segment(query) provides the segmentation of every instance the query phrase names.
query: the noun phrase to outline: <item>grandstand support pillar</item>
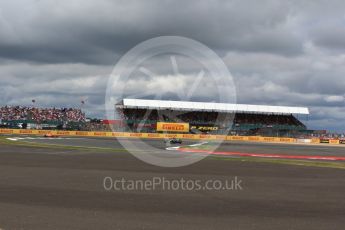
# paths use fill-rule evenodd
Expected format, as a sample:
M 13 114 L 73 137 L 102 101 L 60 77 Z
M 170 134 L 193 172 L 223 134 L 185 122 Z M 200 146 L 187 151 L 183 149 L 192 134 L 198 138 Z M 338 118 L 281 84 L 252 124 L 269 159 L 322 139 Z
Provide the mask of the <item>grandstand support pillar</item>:
M 306 125 L 305 123 L 307 130 L 309 126 L 309 114 L 307 114 L 306 117 Z

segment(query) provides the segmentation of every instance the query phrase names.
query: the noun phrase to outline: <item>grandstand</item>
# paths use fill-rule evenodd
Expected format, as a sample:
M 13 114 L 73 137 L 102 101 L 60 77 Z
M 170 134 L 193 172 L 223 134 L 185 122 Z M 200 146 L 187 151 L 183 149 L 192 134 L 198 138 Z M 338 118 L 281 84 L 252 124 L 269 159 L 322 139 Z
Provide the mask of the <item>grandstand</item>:
M 287 136 L 306 131 L 307 127 L 298 118 L 299 115 L 309 116 L 309 109 L 302 107 L 271 106 L 257 105 L 233 104 L 218 103 L 198 102 L 176 101 L 149 100 L 137 99 L 124 99 L 115 105 L 116 116 L 123 121 L 125 131 L 136 131 L 155 132 L 160 131 L 157 124 L 161 122 L 181 124 L 188 123 L 189 128 L 188 132 L 194 133 L 198 132 L 224 134 L 226 132 L 237 135 L 272 135 Z
M 6 128 L 41 129 L 55 129 L 74 130 L 97 131 L 111 131 L 152 132 L 177 132 L 244 135 L 279 136 L 295 136 L 306 132 L 308 127 L 299 120 L 299 115 L 309 115 L 309 108 L 277 106 L 252 105 L 197 102 L 152 100 L 132 99 L 124 99 L 115 105 L 115 109 L 116 113 L 115 120 L 86 119 L 85 115 L 80 109 L 74 108 L 41 108 L 17 106 L 8 106 L 0 107 L 0 126 Z

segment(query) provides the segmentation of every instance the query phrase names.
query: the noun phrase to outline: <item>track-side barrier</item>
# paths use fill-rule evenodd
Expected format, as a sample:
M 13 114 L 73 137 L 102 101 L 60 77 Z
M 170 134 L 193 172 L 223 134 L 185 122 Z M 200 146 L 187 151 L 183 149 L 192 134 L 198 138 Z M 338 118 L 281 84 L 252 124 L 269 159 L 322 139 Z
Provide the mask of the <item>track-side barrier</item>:
M 281 138 L 277 137 L 271 137 L 249 136 L 230 136 L 220 135 L 198 134 L 176 134 L 146 133 L 140 133 L 118 132 L 87 131 L 68 131 L 46 130 L 36 130 L 14 129 L 0 129 L 0 134 L 7 134 L 30 135 L 42 135 L 49 134 L 61 136 L 74 136 L 97 137 L 105 137 L 128 138 L 143 138 L 158 139 L 175 138 L 195 140 L 218 140 L 241 141 L 257 142 L 270 143 L 310 143 L 314 144 L 325 143 L 333 145 L 345 144 L 345 140 L 325 139 L 314 138 L 310 139 Z

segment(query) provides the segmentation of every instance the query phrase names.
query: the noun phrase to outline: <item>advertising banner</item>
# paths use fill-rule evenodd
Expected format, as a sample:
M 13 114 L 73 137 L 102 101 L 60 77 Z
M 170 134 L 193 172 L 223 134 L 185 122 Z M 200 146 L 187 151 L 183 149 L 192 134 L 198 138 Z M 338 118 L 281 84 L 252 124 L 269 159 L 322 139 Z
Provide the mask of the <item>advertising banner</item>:
M 276 139 L 273 137 L 262 137 L 261 140 L 263 142 L 276 142 Z
M 129 137 L 138 137 L 136 138 L 140 137 L 139 138 L 143 137 L 143 133 L 129 133 Z
M 229 140 L 240 141 L 244 141 L 248 140 L 248 137 L 242 136 L 230 136 Z
M 33 130 L 27 130 L 23 129 L 25 130 L 19 130 L 19 133 L 22 134 L 34 134 Z
M 220 140 L 226 140 L 226 137 L 228 136 L 222 135 L 217 135 L 216 134 L 215 139 Z
M 126 133 L 122 132 L 113 132 L 112 135 L 114 137 L 125 137 L 126 135 Z
M 252 141 L 256 141 L 258 142 L 262 139 L 260 137 L 256 136 L 252 136 L 247 138 L 249 139 L 247 140 Z
M 330 142 L 328 143 L 333 144 L 340 144 L 339 140 L 333 139 L 332 139 L 328 141 Z
M 182 134 L 182 138 L 187 139 L 197 139 L 198 137 L 198 135 L 192 134 Z
M 107 135 L 107 133 L 105 132 L 94 132 L 93 135 L 95 136 L 102 137 L 106 137 Z
M 147 138 L 163 138 L 163 135 L 162 134 L 154 133 L 147 133 Z
M 51 131 L 49 130 L 38 130 L 38 135 L 45 135 L 51 133 Z
M 203 132 L 217 131 L 219 128 L 218 126 L 214 126 L 200 125 L 192 125 L 190 128 L 191 131 L 196 130 Z
M 3 134 L 13 134 L 14 132 L 14 130 L 10 129 L 0 129 L 0 133 Z
M 204 139 L 208 140 L 213 139 L 211 138 L 215 136 L 211 135 L 202 134 L 200 135 L 199 136 L 200 139 Z
M 317 138 L 313 138 L 311 141 L 311 143 L 316 144 L 314 143 L 318 144 L 322 141 L 321 140 Z
M 71 131 L 57 131 L 56 134 L 58 135 L 73 136 L 75 135 L 75 132 Z
M 171 123 L 161 122 L 157 122 L 157 131 L 174 132 L 189 132 L 189 123 Z
M 90 135 L 91 133 L 89 135 L 89 132 L 83 131 L 77 131 L 76 134 L 78 136 L 92 136 Z
M 280 142 L 287 143 L 291 143 L 295 142 L 295 139 L 291 138 L 279 138 Z

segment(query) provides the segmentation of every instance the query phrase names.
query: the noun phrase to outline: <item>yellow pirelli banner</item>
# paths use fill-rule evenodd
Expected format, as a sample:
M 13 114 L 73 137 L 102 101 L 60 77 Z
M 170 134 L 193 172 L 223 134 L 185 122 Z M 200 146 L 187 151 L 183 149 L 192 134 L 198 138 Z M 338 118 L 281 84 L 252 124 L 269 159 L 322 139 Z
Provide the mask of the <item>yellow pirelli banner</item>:
M 316 144 L 320 144 L 320 139 L 318 138 L 312 138 L 311 141 L 311 143 Z
M 340 141 L 335 139 L 331 139 L 329 142 L 329 144 L 340 144 Z
M 161 122 L 157 122 L 157 131 L 161 131 L 176 132 L 189 132 L 189 123 L 171 123 Z

